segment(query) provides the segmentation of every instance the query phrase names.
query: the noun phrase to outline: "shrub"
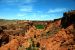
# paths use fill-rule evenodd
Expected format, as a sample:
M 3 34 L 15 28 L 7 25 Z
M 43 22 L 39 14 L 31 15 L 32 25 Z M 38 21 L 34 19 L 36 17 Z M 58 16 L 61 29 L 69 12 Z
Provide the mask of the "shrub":
M 34 26 L 38 29 L 44 29 L 44 25 L 36 25 Z

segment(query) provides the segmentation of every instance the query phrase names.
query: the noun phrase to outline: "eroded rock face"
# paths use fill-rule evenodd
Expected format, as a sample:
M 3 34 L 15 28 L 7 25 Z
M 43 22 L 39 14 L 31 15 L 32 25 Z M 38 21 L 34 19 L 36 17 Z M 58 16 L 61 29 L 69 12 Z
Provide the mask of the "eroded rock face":
M 75 11 L 71 11 L 73 12 L 68 12 L 64 13 L 64 17 L 61 19 L 57 19 L 51 22 L 47 21 L 49 22 L 42 22 L 44 21 L 40 22 L 38 21 L 37 23 L 36 21 L 34 22 L 29 23 L 31 22 L 27 23 L 29 22 L 23 22 L 23 21 L 20 23 L 18 23 L 12 26 L 12 24 L 8 26 L 9 28 L 5 30 L 4 31 L 4 27 L 0 27 L 0 32 L 1 30 L 0 35 L 1 35 L 0 38 L 0 46 L 1 44 L 0 50 L 74 50 L 75 46 L 75 30 L 74 32 L 75 28 L 74 30 L 75 24 L 74 26 L 75 22 L 75 16 L 74 18 L 75 14 Z M 38 24 L 42 24 L 46 26 L 45 29 L 38 29 L 34 26 Z M 63 28 L 61 28 L 62 25 Z M 14 28 L 16 29 L 11 29 Z M 63 29 L 64 28 L 66 29 Z
M 72 12 L 66 12 L 63 14 L 63 18 L 61 20 L 61 24 L 63 28 L 65 28 L 71 25 L 71 24 L 75 24 L 75 11 L 70 11 Z
M 57 19 L 54 20 L 54 24 L 56 27 L 60 27 L 61 23 L 61 18 Z
M 2 44 L 3 45 L 9 42 L 9 35 L 1 35 L 2 37 L 0 39 L 0 48 Z
M 8 28 L 4 26 L 0 26 L 0 33 L 4 32 L 2 31 Z
M 5 44 L 9 42 L 9 35 L 6 35 L 4 32 L 5 28 L 6 29 L 8 28 L 5 26 L 0 26 L 0 47 Z
M 62 49 L 66 50 L 70 49 L 71 50 L 72 49 L 73 50 L 75 44 L 74 43 L 73 36 L 74 35 L 70 34 L 71 33 L 66 31 L 66 30 L 63 29 L 60 31 L 52 37 L 47 39 L 41 39 L 40 41 L 40 45 L 41 49 L 44 48 L 46 50 L 62 50 Z M 70 47 L 71 46 L 73 47 Z
M 1 47 L 0 46 L 0 50 L 17 50 L 17 49 L 19 45 L 19 41 L 18 43 L 17 39 L 14 39 L 10 41 L 11 42 Z

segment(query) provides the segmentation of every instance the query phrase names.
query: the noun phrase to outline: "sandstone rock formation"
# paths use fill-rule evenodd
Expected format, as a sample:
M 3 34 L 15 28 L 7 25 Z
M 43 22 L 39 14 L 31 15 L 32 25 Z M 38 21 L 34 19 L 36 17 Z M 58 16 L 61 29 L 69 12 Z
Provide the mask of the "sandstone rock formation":
M 8 25 L 3 24 L 3 26 L 0 26 L 0 50 L 75 50 L 75 17 L 74 17 L 75 15 L 75 11 L 71 11 L 69 12 L 65 12 L 62 18 L 58 19 L 56 19 L 53 21 L 18 21 L 13 24 L 14 23 L 10 24 L 6 24 Z M 34 26 L 36 25 L 42 25 L 46 26 L 42 29 L 38 29 Z
M 75 24 L 75 9 L 74 11 L 66 12 L 63 14 L 63 18 L 61 20 L 61 24 L 63 28 L 65 28 L 71 25 L 71 24 Z

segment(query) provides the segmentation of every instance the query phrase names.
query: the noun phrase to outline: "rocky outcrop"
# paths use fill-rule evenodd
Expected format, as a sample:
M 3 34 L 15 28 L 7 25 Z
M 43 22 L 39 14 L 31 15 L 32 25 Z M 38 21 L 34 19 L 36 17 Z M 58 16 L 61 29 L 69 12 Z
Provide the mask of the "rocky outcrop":
M 0 26 L 0 33 L 4 32 L 2 31 L 8 28 L 5 26 Z
M 9 35 L 4 35 L 6 34 L 2 35 L 1 34 L 0 41 L 0 48 L 2 44 L 3 45 L 9 42 Z
M 0 46 L 0 50 L 17 50 L 17 49 L 19 46 L 19 41 L 18 43 L 17 39 L 12 39 L 14 40 L 10 41 L 11 42 L 1 47 Z
M 61 21 L 61 26 L 64 28 L 66 28 L 72 24 L 75 24 L 75 9 L 74 11 L 66 12 L 64 13 L 62 18 Z
M 41 49 L 50 50 L 73 50 L 74 48 L 74 44 L 75 46 L 74 41 L 73 37 L 74 37 L 71 33 L 66 30 L 63 29 L 61 30 L 56 34 L 54 36 L 47 39 L 41 39 L 40 42 L 40 47 Z
M 61 23 L 61 18 L 57 19 L 55 19 L 54 22 L 53 22 L 56 27 L 60 27 Z

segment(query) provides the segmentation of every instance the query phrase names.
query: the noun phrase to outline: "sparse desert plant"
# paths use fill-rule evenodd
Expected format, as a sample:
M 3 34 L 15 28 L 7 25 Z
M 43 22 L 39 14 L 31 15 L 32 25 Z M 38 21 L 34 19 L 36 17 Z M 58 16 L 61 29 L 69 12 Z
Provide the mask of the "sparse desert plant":
M 32 50 L 32 46 L 31 45 L 27 48 L 25 49 L 27 50 Z
M 10 48 L 7 49 L 10 50 Z
M 38 47 L 34 47 L 31 45 L 27 48 L 25 49 L 28 50 L 38 50 Z
M 39 46 L 38 48 L 37 44 L 34 44 L 34 40 L 33 39 L 35 38 L 32 38 L 27 40 L 32 44 L 27 48 L 25 49 L 28 50 L 38 50 Z
M 23 46 L 20 46 L 19 45 L 18 50 L 24 50 L 27 49 Z
M 61 28 L 59 27 L 55 27 L 53 26 L 50 30 L 46 32 L 46 35 L 47 37 L 53 35 L 59 31 L 60 31 Z

